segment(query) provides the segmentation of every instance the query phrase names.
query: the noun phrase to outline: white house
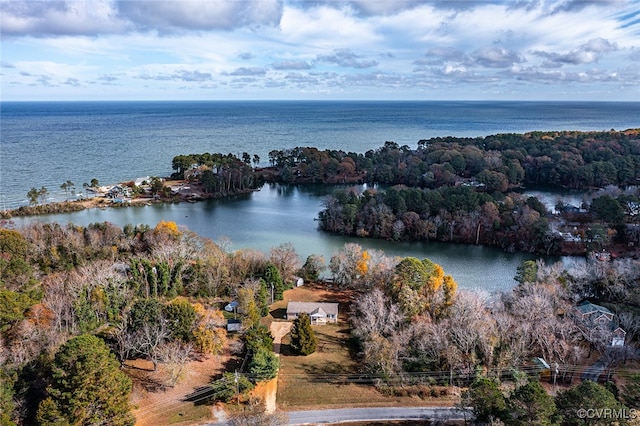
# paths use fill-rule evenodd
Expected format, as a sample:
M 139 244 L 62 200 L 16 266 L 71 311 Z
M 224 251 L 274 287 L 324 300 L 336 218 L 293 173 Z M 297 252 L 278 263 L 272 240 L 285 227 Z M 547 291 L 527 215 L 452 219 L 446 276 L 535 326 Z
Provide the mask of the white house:
M 328 323 L 337 323 L 339 310 L 338 309 L 338 303 L 310 302 L 289 302 L 287 308 L 286 319 L 291 320 L 295 319 L 303 312 L 308 314 L 313 325 L 322 325 Z
M 587 339 L 591 341 L 595 339 L 606 338 L 611 340 L 610 346 L 624 346 L 626 335 L 626 331 L 617 325 L 615 318 L 615 314 L 605 307 L 594 304 L 588 301 L 585 301 L 578 305 L 573 313 L 579 327 Z

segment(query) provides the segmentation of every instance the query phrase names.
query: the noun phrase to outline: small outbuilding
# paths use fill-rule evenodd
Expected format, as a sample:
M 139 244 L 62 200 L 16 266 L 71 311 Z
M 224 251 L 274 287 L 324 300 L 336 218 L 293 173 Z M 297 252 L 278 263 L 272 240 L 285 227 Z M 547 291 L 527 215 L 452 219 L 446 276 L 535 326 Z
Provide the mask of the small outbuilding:
M 229 319 L 227 322 L 227 327 L 226 325 L 227 332 L 238 332 L 242 331 L 242 324 L 241 320 Z

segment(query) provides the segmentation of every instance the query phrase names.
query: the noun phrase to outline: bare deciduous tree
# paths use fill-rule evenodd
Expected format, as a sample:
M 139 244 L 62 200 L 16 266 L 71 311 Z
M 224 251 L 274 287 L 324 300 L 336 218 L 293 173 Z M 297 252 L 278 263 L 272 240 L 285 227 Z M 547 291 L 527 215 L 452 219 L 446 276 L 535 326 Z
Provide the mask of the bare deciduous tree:
M 247 249 L 234 252 L 231 256 L 230 266 L 229 270 L 230 274 L 230 280 L 234 282 L 240 282 L 247 277 L 253 276 L 257 276 L 264 270 L 267 260 L 263 252 L 257 250 Z
M 640 334 L 640 316 L 635 314 L 631 312 L 622 312 L 617 316 L 620 327 L 627 332 L 626 338 L 629 341 L 637 340 L 636 339 Z
M 288 424 L 288 416 L 285 412 L 277 410 L 271 414 L 267 412 L 263 401 L 257 401 L 252 399 L 247 406 L 231 415 L 228 423 L 232 426 L 284 426 Z
M 58 332 L 63 332 L 68 333 L 74 331 L 75 325 L 73 306 L 75 298 L 73 293 L 67 284 L 66 279 L 66 274 L 62 273 L 48 275 L 43 281 L 44 295 L 43 304 L 53 312 L 55 328 Z
M 191 358 L 193 354 L 193 345 L 190 343 L 184 343 L 178 340 L 164 342 L 158 346 L 156 350 L 158 359 L 163 363 L 163 367 L 166 371 L 167 375 L 167 385 L 172 387 L 176 385 L 183 375 L 185 366 Z
M 388 297 L 379 289 L 375 288 L 370 292 L 363 295 L 356 302 L 353 307 L 352 323 L 354 328 L 354 334 L 364 340 L 376 334 L 387 337 L 396 333 L 404 318 L 397 305 L 392 303 Z
M 275 265 L 284 281 L 290 280 L 294 275 L 296 271 L 300 268 L 301 264 L 299 257 L 291 243 L 285 243 L 270 249 L 270 261 Z

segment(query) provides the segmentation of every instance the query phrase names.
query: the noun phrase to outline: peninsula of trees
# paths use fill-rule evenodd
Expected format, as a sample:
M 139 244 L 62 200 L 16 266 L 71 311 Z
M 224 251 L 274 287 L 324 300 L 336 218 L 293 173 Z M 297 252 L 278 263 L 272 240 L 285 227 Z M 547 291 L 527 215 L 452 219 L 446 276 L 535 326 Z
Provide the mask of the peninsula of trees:
M 140 186 L 127 181 L 113 193 L 111 205 L 128 205 L 133 200 L 147 202 L 173 202 L 232 196 L 259 189 L 265 181 L 292 184 L 318 183 L 341 186 L 326 201 L 318 216 L 320 230 L 347 235 L 392 240 L 439 241 L 496 246 L 508 251 L 521 251 L 552 255 L 581 255 L 604 250 L 625 256 L 636 256 L 640 240 L 640 129 L 622 131 L 594 132 L 537 132 L 522 134 L 503 134 L 474 138 L 445 137 L 419 141 L 416 149 L 390 142 L 375 150 L 359 153 L 303 147 L 284 150 L 272 150 L 269 154 L 270 167 L 259 167 L 260 157 L 245 152 L 239 157 L 232 154 L 197 154 L 179 155 L 173 158 L 171 182 L 154 176 Z M 522 190 L 540 188 L 591 191 L 579 206 L 559 202 L 552 211 L 537 198 L 522 196 Z M 68 202 L 56 206 L 37 205 L 47 188 L 32 189 L 29 196 L 34 206 L 21 208 L 11 213 L 18 215 L 57 211 L 75 211 L 81 206 Z M 67 196 L 74 183 L 67 181 L 62 186 Z M 365 190 L 349 186 L 353 184 L 368 184 Z M 127 203 L 117 202 L 125 196 Z
M 259 182 L 345 184 L 365 183 L 370 185 L 368 189 L 360 192 L 352 188 L 339 189 L 325 201 L 324 208 L 319 214 L 319 229 L 340 234 L 395 240 L 432 240 L 497 246 L 509 251 L 521 251 L 548 254 L 584 254 L 605 249 L 624 255 L 634 254 L 640 242 L 640 189 L 640 129 L 619 132 L 536 132 L 524 134 L 501 134 L 477 138 L 436 138 L 418 141 L 417 150 L 388 141 L 380 149 L 359 153 L 303 147 L 269 152 L 270 167 L 255 170 L 256 178 L 249 166 L 252 157 L 244 152 L 244 169 L 219 177 L 225 166 L 220 155 L 191 155 L 174 157 L 174 177 L 199 180 L 208 190 L 225 191 L 225 182 Z M 559 202 L 554 215 L 538 198 L 521 196 L 521 191 L 528 188 L 560 188 L 599 192 L 579 207 Z M 260 161 L 254 155 L 254 165 Z
M 535 185 L 582 189 L 611 185 L 624 186 L 637 184 L 640 177 L 640 129 L 622 131 L 594 132 L 535 132 L 523 134 L 500 134 L 475 138 L 440 137 L 419 141 L 417 149 L 387 141 L 380 149 L 359 153 L 301 147 L 285 150 L 274 150 L 269 153 L 269 161 L 278 171 L 276 179 L 281 182 L 300 183 L 306 182 L 339 183 L 357 182 L 390 185 L 402 185 L 432 189 L 443 186 L 452 186 L 458 183 L 472 181 L 488 192 L 504 192 L 511 188 L 527 185 Z

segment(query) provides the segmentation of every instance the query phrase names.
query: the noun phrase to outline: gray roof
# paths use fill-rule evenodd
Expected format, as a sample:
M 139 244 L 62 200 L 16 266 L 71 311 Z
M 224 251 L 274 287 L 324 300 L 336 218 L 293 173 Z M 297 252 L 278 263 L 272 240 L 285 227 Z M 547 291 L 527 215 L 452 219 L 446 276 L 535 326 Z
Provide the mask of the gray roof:
M 591 302 L 586 301 L 577 306 L 577 308 L 581 313 L 585 314 L 597 312 L 602 314 L 613 315 L 611 311 L 605 307 L 591 303 Z
M 296 315 L 302 312 L 309 314 L 316 313 L 316 314 L 322 311 L 327 314 L 332 314 L 337 317 L 338 315 L 338 303 L 312 302 L 289 302 L 287 308 L 287 315 L 296 314 Z
M 315 317 L 313 316 L 322 317 L 326 317 L 327 315 L 325 311 L 320 307 L 319 307 L 312 312 L 311 312 L 310 316 Z

